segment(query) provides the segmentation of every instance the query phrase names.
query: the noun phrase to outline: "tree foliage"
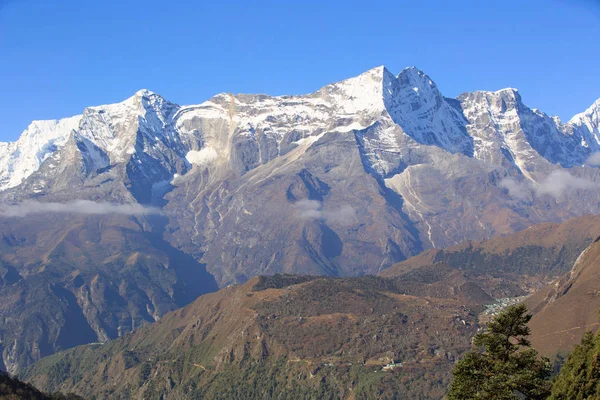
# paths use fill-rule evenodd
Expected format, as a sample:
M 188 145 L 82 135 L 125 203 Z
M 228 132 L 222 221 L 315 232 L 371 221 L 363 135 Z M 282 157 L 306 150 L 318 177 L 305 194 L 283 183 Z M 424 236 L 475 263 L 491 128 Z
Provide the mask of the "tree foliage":
M 507 400 L 528 399 L 534 400 L 547 398 L 550 391 L 550 384 L 549 380 L 551 369 L 549 361 L 544 358 L 539 358 L 536 350 L 532 349 L 526 337 L 531 333 L 527 325 L 531 317 L 523 304 L 510 307 L 488 324 L 485 331 L 476 335 L 473 342 L 477 348 L 467 353 L 455 366 L 453 372 L 454 377 L 447 396 L 448 400 L 487 399 Z
M 595 400 L 600 399 L 600 336 L 587 332 L 581 343 L 571 352 L 561 370 L 554 383 L 552 390 L 551 400 Z

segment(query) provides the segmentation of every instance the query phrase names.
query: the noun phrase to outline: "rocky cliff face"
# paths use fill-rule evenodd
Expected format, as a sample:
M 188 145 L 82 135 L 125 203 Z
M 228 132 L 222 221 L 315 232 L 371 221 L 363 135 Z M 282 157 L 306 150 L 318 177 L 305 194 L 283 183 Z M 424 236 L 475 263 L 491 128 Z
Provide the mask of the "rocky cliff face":
M 79 116 L 57 121 L 34 121 L 17 142 L 0 144 L 0 212 L 5 240 L 0 298 L 19 302 L 22 315 L 41 315 L 31 324 L 40 334 L 21 345 L 18 338 L 20 322 L 12 329 L 0 328 L 4 365 L 13 371 L 39 357 L 78 343 L 56 339 L 66 320 L 37 313 L 39 306 L 33 297 L 61 303 L 53 284 L 74 296 L 70 303 L 83 328 L 91 330 L 89 341 L 115 337 L 189 300 L 186 284 L 205 269 L 211 274 L 203 291 L 213 286 L 244 282 L 254 275 L 282 272 L 347 276 L 375 273 L 420 251 L 513 232 L 539 222 L 560 220 L 597 211 L 600 178 L 594 155 L 600 149 L 598 103 L 566 124 L 524 105 L 517 90 L 467 93 L 455 99 L 444 98 L 430 77 L 413 67 L 394 75 L 382 66 L 303 96 L 281 96 L 220 94 L 199 105 L 180 106 L 144 89 L 122 103 L 88 108 Z M 132 283 L 130 271 L 144 271 L 140 264 L 127 262 L 132 253 L 149 254 L 159 241 L 163 259 L 168 253 L 190 268 L 156 268 L 134 284 L 146 297 L 122 289 Z M 116 238 L 137 232 L 139 249 L 112 247 L 101 240 L 84 239 L 92 216 L 100 238 L 109 226 Z M 90 302 L 80 289 L 97 285 L 103 273 L 113 289 L 96 290 L 93 299 L 103 311 L 87 312 Z M 24 255 L 56 254 L 56 248 L 81 256 L 67 261 Z M 160 301 L 147 294 L 147 285 L 160 285 Z M 15 308 L 5 308 L 0 317 L 17 322 Z M 88 269 L 76 286 L 71 284 L 82 264 Z M 113 259 L 115 270 L 104 271 Z M 43 296 L 32 296 L 36 287 Z M 121 250 L 123 257 L 110 258 Z

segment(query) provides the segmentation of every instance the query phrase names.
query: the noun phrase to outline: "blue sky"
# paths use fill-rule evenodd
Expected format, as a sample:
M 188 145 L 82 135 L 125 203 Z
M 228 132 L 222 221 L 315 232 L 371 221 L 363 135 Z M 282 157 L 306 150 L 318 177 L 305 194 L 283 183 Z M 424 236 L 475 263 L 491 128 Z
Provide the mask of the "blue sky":
M 103 1 L 75 0 L 0 0 L 0 140 L 15 140 L 31 120 L 58 118 L 79 114 L 87 106 L 120 101 L 142 88 L 148 88 L 179 104 L 199 103 L 219 92 L 285 94 L 309 93 L 326 84 L 353 76 L 383 63 L 394 73 L 414 64 L 429 74 L 446 96 L 453 97 L 463 92 L 480 89 L 495 90 L 505 87 L 518 87 L 525 103 L 566 120 L 589 106 L 600 94 L 600 0 L 523 0 L 483 1 L 479 0 L 359 1 L 201 1 L 109 0 Z

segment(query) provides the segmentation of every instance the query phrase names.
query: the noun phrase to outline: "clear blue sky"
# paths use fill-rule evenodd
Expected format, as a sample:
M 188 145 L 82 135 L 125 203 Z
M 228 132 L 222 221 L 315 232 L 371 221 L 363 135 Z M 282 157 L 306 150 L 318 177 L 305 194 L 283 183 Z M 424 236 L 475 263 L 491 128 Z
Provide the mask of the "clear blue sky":
M 148 88 L 179 104 L 199 103 L 219 92 L 285 94 L 309 93 L 326 84 L 356 75 L 372 67 L 383 64 L 396 74 L 405 66 L 415 65 L 430 75 L 446 96 L 453 97 L 465 91 L 518 87 L 526 103 L 565 120 L 588 107 L 600 94 L 600 0 L 475 0 L 311 1 L 255 1 L 55 0 L 0 0 L 0 140 L 15 140 L 31 120 L 58 118 L 78 114 L 87 106 L 121 101 L 141 88 Z

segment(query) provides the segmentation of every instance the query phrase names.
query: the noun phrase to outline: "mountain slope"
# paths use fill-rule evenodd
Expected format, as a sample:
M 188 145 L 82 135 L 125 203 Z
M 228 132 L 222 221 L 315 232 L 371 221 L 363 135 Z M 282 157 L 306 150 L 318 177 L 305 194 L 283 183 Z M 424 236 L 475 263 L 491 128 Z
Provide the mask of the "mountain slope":
M 542 354 L 553 356 L 558 353 L 566 354 L 578 344 L 586 331 L 591 330 L 596 331 L 600 325 L 598 315 L 600 308 L 600 300 L 598 289 L 600 285 L 600 242 L 597 238 L 592 244 L 583 251 L 569 272 L 562 277 L 526 300 L 534 315 L 530 323 L 532 333 L 531 342 Z
M 379 274 L 384 277 L 391 277 L 428 275 L 433 271 L 449 269 L 465 274 L 484 291 L 494 298 L 514 297 L 532 294 L 524 300 L 534 317 L 530 321 L 532 346 L 548 357 L 569 352 L 581 339 L 586 330 L 598 328 L 598 312 L 600 305 L 596 292 L 600 284 L 598 271 L 600 250 L 600 216 L 583 216 L 558 224 L 547 223 L 534 226 L 520 232 L 479 242 L 470 242 L 440 250 L 430 250 L 390 267 Z
M 0 399 L 5 400 L 81 400 L 80 397 L 72 394 L 64 395 L 57 393 L 50 395 L 46 395 L 30 385 L 24 383 L 0 371 Z
M 201 294 L 217 290 L 216 283 L 201 264 L 165 243 L 161 237 L 143 228 L 139 221 L 118 216 L 64 216 L 51 214 L 31 220 L 20 220 L 16 223 L 0 221 L 0 247 L 2 255 L 0 262 L 0 314 L 2 321 L 0 328 L 0 348 L 3 357 L 0 367 L 14 374 L 21 367 L 49 354 L 81 344 L 106 341 L 160 318 L 163 314 L 187 304 Z
M 441 398 L 447 384 L 452 361 L 470 347 L 470 337 L 477 329 L 474 313 L 464 306 L 462 297 L 440 295 L 435 288 L 436 283 L 457 282 L 456 289 L 465 283 L 442 273 L 428 284 L 406 277 L 396 281 L 373 277 L 345 279 L 285 276 L 254 278 L 242 286 L 229 287 L 216 293 L 203 296 L 187 307 L 166 315 L 162 320 L 107 344 L 84 346 L 43 359 L 25 371 L 25 378 L 44 388 L 69 390 L 98 398 L 179 398 L 183 397 L 236 398 L 294 398 L 310 396 L 321 398 L 391 398 L 397 396 L 412 398 Z M 382 371 L 383 367 L 394 361 L 403 363 L 396 370 Z M 478 299 L 469 303 L 476 307 L 481 305 Z M 424 294 L 431 284 L 431 295 Z
M 393 277 L 403 275 L 408 272 L 431 268 L 437 265 L 445 265 L 468 274 L 492 295 L 497 298 L 518 296 L 544 288 L 543 283 L 551 281 L 570 270 L 582 251 L 588 247 L 600 234 L 600 216 L 582 216 L 559 224 L 547 223 L 536 225 L 516 233 L 483 241 L 468 241 L 462 244 L 439 250 L 435 249 L 426 251 L 414 257 L 394 265 L 379 274 L 384 277 Z

